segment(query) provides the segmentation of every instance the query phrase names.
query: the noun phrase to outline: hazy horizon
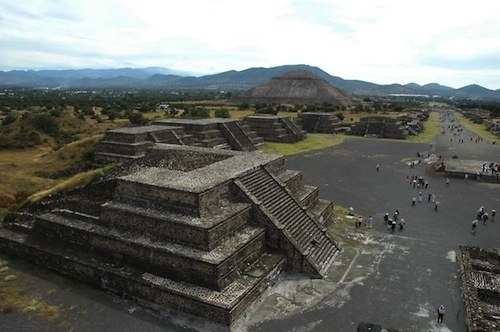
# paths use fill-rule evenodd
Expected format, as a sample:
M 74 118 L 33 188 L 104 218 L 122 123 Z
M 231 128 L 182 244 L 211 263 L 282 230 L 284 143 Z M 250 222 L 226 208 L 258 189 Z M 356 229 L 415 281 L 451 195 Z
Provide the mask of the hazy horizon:
M 404 1 L 380 0 L 374 3 L 357 0 L 346 2 L 338 0 L 313 0 L 309 1 L 279 0 L 271 2 L 257 0 L 252 2 L 223 0 L 168 2 L 145 0 L 139 2 L 131 0 L 71 1 L 26 0 L 21 2 L 1 0 L 0 25 L 2 29 L 0 55 L 0 71 L 29 70 L 102 69 L 160 67 L 193 74 L 197 76 L 258 67 L 266 68 L 290 64 L 305 64 L 318 67 L 330 74 L 348 80 L 361 80 L 379 84 L 436 83 L 455 88 L 476 84 L 493 90 L 500 89 L 500 23 L 496 16 L 500 9 L 500 3 L 488 0 L 479 0 L 472 4 L 446 0 L 435 2 L 428 0 L 410 4 Z

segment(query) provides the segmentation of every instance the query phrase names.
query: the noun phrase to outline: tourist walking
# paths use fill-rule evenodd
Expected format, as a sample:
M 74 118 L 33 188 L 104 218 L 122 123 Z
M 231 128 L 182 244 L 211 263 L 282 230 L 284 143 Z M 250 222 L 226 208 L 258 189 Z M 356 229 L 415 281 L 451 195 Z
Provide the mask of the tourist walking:
M 363 222 L 363 219 L 360 215 L 355 222 L 355 228 L 359 228 L 361 227 Z
M 378 163 L 376 166 L 376 171 L 379 172 L 380 166 Z
M 403 219 L 402 217 L 399 221 L 399 229 L 402 230 L 403 230 L 405 223 L 404 217 Z
M 482 220 L 482 219 L 484 212 L 484 206 L 481 206 L 478 211 L 477 214 L 477 219 Z
M 491 221 L 495 221 L 496 210 L 492 209 L 491 214 Z
M 438 310 L 438 323 L 443 323 L 444 316 L 445 314 L 445 310 L 443 305 L 442 305 L 438 308 L 437 312 Z
M 368 226 L 370 228 L 372 228 L 373 224 L 373 219 L 371 215 L 370 215 L 367 220 Z
M 477 227 L 478 221 L 479 220 L 475 219 L 472 221 L 472 232 L 475 233 Z
M 419 196 L 418 200 L 419 198 L 419 203 L 422 203 L 423 199 L 423 197 L 422 192 L 419 192 Z
M 449 178 L 446 178 L 445 186 L 448 187 L 450 182 Z
M 438 212 L 438 209 L 439 201 L 436 201 L 434 204 L 434 211 L 437 212 Z
M 416 199 L 417 198 L 413 197 L 411 202 L 411 206 L 414 207 L 415 207 Z

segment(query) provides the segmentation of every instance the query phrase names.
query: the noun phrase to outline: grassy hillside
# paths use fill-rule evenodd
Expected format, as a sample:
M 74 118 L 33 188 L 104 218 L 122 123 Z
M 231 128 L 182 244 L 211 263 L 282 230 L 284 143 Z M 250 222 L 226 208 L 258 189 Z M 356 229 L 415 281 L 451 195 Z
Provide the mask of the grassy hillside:
M 8 209 L 18 206 L 34 193 L 51 188 L 66 180 L 73 175 L 88 168 L 96 143 L 102 139 L 104 132 L 108 129 L 122 126 L 125 122 L 104 120 L 98 121 L 88 116 L 81 116 L 69 107 L 58 113 L 38 110 L 9 112 L 15 116 L 16 120 L 11 123 L 0 126 L 0 173 L 2 177 L 0 184 L 0 219 L 4 216 Z

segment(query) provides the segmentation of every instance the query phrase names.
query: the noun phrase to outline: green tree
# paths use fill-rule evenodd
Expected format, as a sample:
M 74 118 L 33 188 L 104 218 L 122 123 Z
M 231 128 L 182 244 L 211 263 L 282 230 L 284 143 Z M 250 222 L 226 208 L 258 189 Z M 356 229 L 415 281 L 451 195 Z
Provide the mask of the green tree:
M 54 117 L 59 117 L 61 116 L 63 112 L 61 108 L 53 108 L 52 110 L 51 108 L 50 115 Z
M 58 123 L 55 119 L 55 118 L 49 115 L 45 114 L 39 114 L 34 116 L 31 120 L 33 127 L 38 130 L 46 133 L 51 135 L 55 135 L 59 134 L 60 128 Z
M 340 112 L 336 112 L 335 115 L 335 116 L 341 120 L 342 121 L 343 121 L 345 117 L 343 113 L 339 111 Z
M 129 114 L 128 119 L 129 120 L 131 124 L 145 124 L 147 123 L 147 119 L 140 113 L 134 112 Z
M 219 109 L 215 111 L 214 116 L 220 118 L 230 118 L 230 112 L 226 109 Z
M 16 121 L 18 117 L 13 114 L 9 114 L 3 119 L 2 124 L 4 126 L 5 126 Z

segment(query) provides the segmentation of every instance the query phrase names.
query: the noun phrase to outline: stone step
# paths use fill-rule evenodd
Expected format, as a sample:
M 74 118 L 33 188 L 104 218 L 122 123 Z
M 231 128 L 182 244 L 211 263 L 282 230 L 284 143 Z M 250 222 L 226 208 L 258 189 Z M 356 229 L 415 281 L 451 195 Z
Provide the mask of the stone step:
M 242 184 L 245 188 L 256 200 L 261 202 L 261 204 L 275 219 L 271 218 L 271 222 L 284 234 L 287 239 L 299 252 L 304 258 L 304 266 L 299 262 L 293 262 L 295 269 L 322 276 L 328 267 L 324 265 L 326 260 L 319 261 L 317 257 L 321 257 L 324 251 L 328 251 L 330 247 L 339 248 L 334 240 L 326 232 L 322 225 L 304 210 L 302 206 L 264 169 L 254 170 L 254 174 L 248 174 L 240 178 Z M 304 195 L 303 201 L 309 204 L 314 200 L 310 197 L 317 199 L 317 188 L 310 186 L 303 186 L 303 191 L 308 195 Z M 279 192 L 284 196 L 278 207 L 275 206 L 279 201 L 267 193 Z M 253 181 L 259 181 L 259 185 L 254 189 Z M 326 262 L 331 265 L 331 259 Z
M 280 181 L 286 185 L 289 190 L 294 191 L 302 184 L 302 172 L 300 171 L 283 169 L 282 171 L 277 174 L 277 176 L 280 180 Z
M 287 194 L 281 186 L 277 186 L 271 187 L 267 186 L 266 187 L 265 182 L 256 187 L 255 186 L 252 190 L 256 192 L 258 195 L 262 195 L 263 196 L 267 199 L 271 201 L 276 202 L 281 198 L 287 196 Z
M 223 138 L 221 131 L 218 129 L 213 129 L 209 130 L 206 130 L 199 132 L 193 134 L 197 137 L 197 139 L 201 141 L 206 140 L 218 139 Z
M 281 220 L 281 219 L 286 220 L 295 216 L 295 214 L 301 214 L 302 212 L 297 210 L 296 207 L 290 199 L 289 198 L 286 202 L 281 208 L 277 209 L 270 209 L 277 218 Z
M 322 199 L 318 198 L 315 203 L 309 206 L 307 210 L 314 217 L 323 225 L 327 225 L 332 221 L 333 213 L 333 203 L 329 201 Z
M 15 222 L 5 222 L 3 223 L 3 227 L 15 232 L 24 233 L 28 233 L 32 231 L 33 225 L 25 222 L 21 222 L 17 221 Z
M 203 217 L 191 216 L 143 206 L 135 206 L 122 202 L 112 201 L 103 205 L 100 221 L 103 226 L 145 234 L 157 240 L 164 240 L 204 250 L 211 250 L 217 246 L 224 240 L 235 234 L 240 228 L 246 225 L 252 220 L 251 213 L 251 204 L 234 202 L 212 210 L 210 215 Z
M 330 260 L 331 258 L 336 251 L 338 251 L 336 247 L 330 246 L 331 247 L 326 247 L 320 255 L 319 254 L 318 260 L 324 264 L 328 262 L 329 258 Z
M 213 147 L 215 149 L 227 150 L 231 150 L 231 146 L 229 144 L 225 143 L 221 144 L 220 144 Z
M 61 217 L 82 221 L 82 222 L 94 224 L 103 226 L 105 225 L 102 221 L 98 216 L 91 215 L 80 212 L 67 209 L 55 209 L 50 212 Z
M 291 216 L 285 220 L 283 221 L 286 226 L 288 230 L 292 230 L 300 228 L 303 223 L 305 218 L 306 218 L 303 214 L 298 211 L 294 211 L 296 212 Z
M 313 203 L 318 197 L 318 188 L 314 186 L 306 185 L 302 185 L 296 192 L 294 192 L 295 196 L 302 206 L 307 207 Z
M 152 143 L 147 141 L 145 142 L 137 142 L 129 143 L 110 141 L 101 141 L 97 146 L 98 153 L 99 152 L 112 153 L 122 155 L 130 155 L 132 156 L 144 154 L 146 150 L 150 147 Z
M 101 165 L 109 163 L 115 163 L 127 161 L 136 160 L 142 158 L 146 154 L 134 155 L 126 155 L 113 153 L 101 152 L 96 152 L 95 155 L 95 159 L 96 163 Z
M 255 146 L 249 137 L 237 123 L 238 122 L 227 122 L 220 124 L 220 128 L 222 133 L 226 138 L 231 146 L 236 150 L 247 151 L 251 151 L 255 150 Z
M 293 206 L 292 202 L 288 196 L 283 196 L 285 195 L 281 194 L 282 196 L 274 200 L 272 204 L 269 204 L 269 210 L 274 214 L 279 214 L 282 210 L 291 207 L 289 206 Z
M 230 282 L 245 263 L 258 255 L 264 250 L 265 242 L 265 234 L 264 229 L 252 226 L 246 226 L 232 237 L 223 242 L 216 248 L 210 251 L 205 251 L 167 242 L 161 242 L 153 241 L 145 236 L 141 237 L 133 234 L 75 220 L 48 213 L 37 217 L 34 231 L 73 245 L 80 246 L 83 250 L 96 251 L 101 255 L 120 262 L 127 263 L 154 273 L 175 279 L 215 289 L 222 289 Z
M 259 187 L 257 186 L 261 183 L 264 183 L 269 180 L 268 179 L 258 172 L 254 172 L 244 176 L 244 177 L 241 178 L 242 181 L 247 181 L 248 185 L 252 187 L 252 188 Z
M 308 248 L 308 243 L 312 240 L 316 232 L 314 231 L 316 230 L 313 223 L 307 222 L 307 219 L 304 218 L 300 220 L 301 223 L 294 229 L 290 229 L 290 233 L 295 236 L 297 242 L 304 246 L 304 248 Z
M 212 148 L 218 145 L 225 144 L 227 144 L 227 140 L 223 137 L 219 137 L 217 138 L 205 139 L 198 141 L 200 142 L 202 147 L 207 147 Z
M 118 184 L 114 192 L 115 200 L 123 202 L 131 202 L 137 206 L 146 206 L 151 208 L 164 209 L 172 212 L 191 215 L 200 217 L 209 215 L 212 208 L 228 198 L 229 194 L 229 182 L 223 182 L 213 185 L 213 187 L 207 190 L 200 190 L 192 186 L 180 186 L 174 187 L 177 183 L 174 178 L 170 178 L 165 175 L 171 174 L 172 172 L 165 173 L 165 170 L 153 167 L 125 176 L 118 179 Z
M 266 252 L 261 255 L 241 273 L 240 277 L 236 279 L 221 291 L 212 290 L 207 288 L 176 281 L 127 266 L 120 265 L 103 257 L 87 253 L 77 248 L 67 247 L 63 248 L 53 241 L 42 244 L 33 240 L 32 236 L 13 232 L 3 228 L 0 232 L 0 247 L 9 253 L 98 287 L 128 299 L 134 300 L 140 304 L 160 311 L 164 308 L 176 310 L 184 314 L 200 316 L 220 324 L 229 325 L 267 288 L 274 278 L 284 267 L 285 259 L 281 254 Z

